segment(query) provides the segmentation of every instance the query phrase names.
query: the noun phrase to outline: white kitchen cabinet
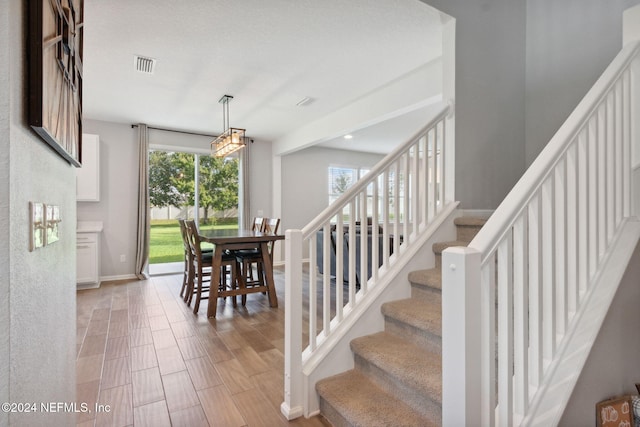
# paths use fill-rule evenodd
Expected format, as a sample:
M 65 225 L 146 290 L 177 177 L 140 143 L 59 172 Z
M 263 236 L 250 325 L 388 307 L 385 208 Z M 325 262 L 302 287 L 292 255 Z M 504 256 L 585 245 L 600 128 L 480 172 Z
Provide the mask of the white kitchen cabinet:
M 76 169 L 76 179 L 77 201 L 86 202 L 96 202 L 100 201 L 100 151 L 99 136 L 91 134 L 83 134 L 82 139 L 82 167 Z
M 100 284 L 100 234 L 102 230 L 102 223 L 98 222 L 79 222 L 77 232 L 77 276 L 76 281 L 79 289 L 88 288 L 97 288 Z

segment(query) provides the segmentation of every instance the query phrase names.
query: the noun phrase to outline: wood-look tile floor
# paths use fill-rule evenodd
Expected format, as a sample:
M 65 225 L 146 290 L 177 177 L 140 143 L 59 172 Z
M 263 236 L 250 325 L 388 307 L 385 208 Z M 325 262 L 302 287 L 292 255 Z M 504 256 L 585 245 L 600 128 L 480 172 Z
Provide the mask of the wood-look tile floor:
M 161 276 L 142 281 L 138 280 L 103 283 L 99 289 L 77 291 L 77 401 L 86 403 L 89 408 L 110 408 L 99 412 L 78 413 L 77 426 L 269 426 L 325 427 L 331 425 L 322 417 L 289 421 L 279 412 L 283 400 L 284 336 L 284 319 L 283 270 L 275 271 L 279 308 L 269 308 L 267 296 L 260 294 L 249 294 L 246 307 L 233 308 L 230 300 L 218 301 L 218 315 L 214 320 L 206 317 L 207 301 L 202 302 L 198 316 L 179 298 L 182 275 Z

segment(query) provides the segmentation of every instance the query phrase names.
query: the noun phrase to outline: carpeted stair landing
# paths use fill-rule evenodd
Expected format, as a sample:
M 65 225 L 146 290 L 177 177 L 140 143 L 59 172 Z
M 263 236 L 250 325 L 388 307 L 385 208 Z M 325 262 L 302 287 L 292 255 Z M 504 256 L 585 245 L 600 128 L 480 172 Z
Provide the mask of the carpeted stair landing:
M 441 252 L 448 247 L 467 245 L 486 221 L 478 218 L 462 217 L 455 220 L 458 240 L 433 244 L 433 249 L 436 255 L 436 268 L 411 272 L 408 277 L 412 287 L 412 298 L 384 303 L 381 309 L 385 322 L 385 331 L 352 340 L 351 347 L 354 357 L 354 369 L 318 382 L 316 388 L 320 396 L 320 408 L 322 415 L 336 427 L 357 426 L 366 427 L 387 426 L 391 427 L 412 426 L 428 427 L 441 425 L 442 369 L 441 364 Z

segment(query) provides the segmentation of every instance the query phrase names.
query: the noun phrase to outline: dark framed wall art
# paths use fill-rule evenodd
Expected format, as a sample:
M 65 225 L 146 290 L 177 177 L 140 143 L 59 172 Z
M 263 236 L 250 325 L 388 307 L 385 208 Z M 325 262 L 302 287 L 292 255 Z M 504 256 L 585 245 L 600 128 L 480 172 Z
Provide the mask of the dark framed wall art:
M 84 0 L 29 0 L 29 23 L 28 46 L 29 74 L 29 124 L 55 151 L 73 165 L 80 166 L 81 162 L 82 139 L 82 69 Z

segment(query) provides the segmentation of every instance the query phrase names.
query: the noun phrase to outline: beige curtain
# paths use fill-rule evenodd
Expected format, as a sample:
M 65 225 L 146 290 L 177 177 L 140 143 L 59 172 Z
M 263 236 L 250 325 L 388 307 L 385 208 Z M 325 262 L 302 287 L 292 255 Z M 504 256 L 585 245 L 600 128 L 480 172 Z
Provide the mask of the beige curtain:
M 139 161 L 138 203 L 137 245 L 136 256 L 136 275 L 140 280 L 149 279 L 148 267 L 149 251 L 150 222 L 148 178 L 149 172 L 149 142 L 147 125 L 143 124 L 138 124 Z
M 250 202 L 250 179 L 249 175 L 250 153 L 251 142 L 247 139 L 246 144 L 244 149 L 240 150 L 239 161 L 240 166 L 239 175 L 240 184 L 239 187 L 239 206 L 240 210 L 239 227 L 250 230 L 252 222 Z

